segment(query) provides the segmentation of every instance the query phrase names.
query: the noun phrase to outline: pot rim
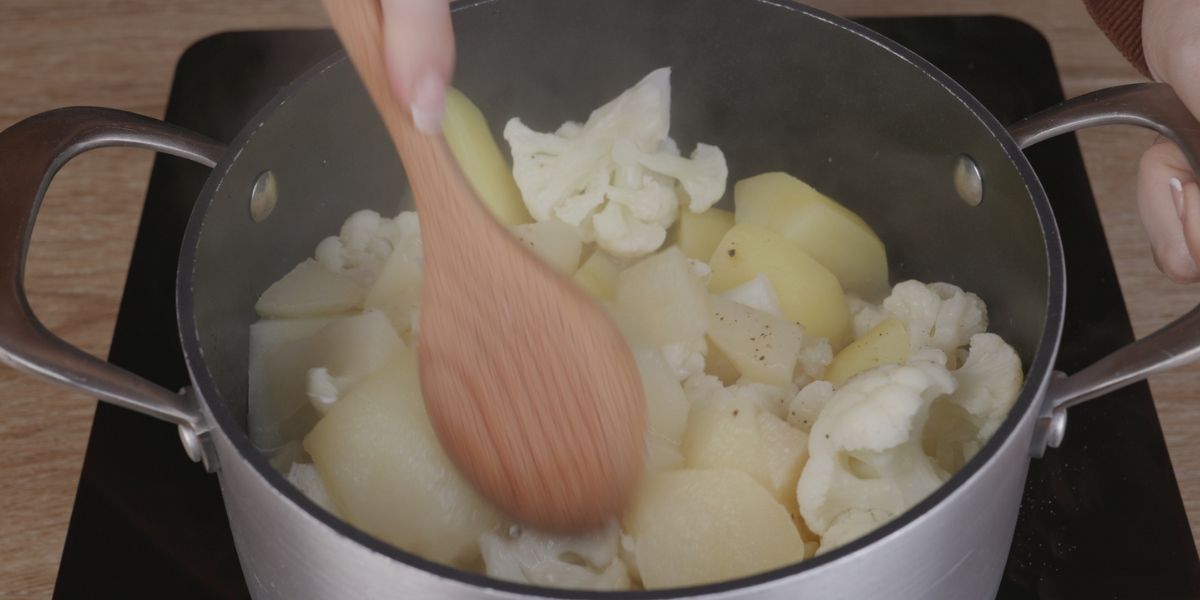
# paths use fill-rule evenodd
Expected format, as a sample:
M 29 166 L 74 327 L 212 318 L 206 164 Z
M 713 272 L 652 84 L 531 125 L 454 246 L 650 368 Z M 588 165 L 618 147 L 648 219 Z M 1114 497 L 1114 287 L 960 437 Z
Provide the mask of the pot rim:
M 1057 223 L 1036 172 L 1006 128 L 983 105 L 952 78 L 915 53 L 865 26 L 789 0 L 742 0 L 774 7 L 836 27 L 895 56 L 937 83 L 958 100 L 983 124 L 1001 146 L 1022 179 L 1034 208 L 1045 244 L 1048 277 L 1046 323 L 1017 400 L 998 430 L 971 460 L 926 498 L 882 526 L 848 544 L 822 555 L 752 576 L 705 585 L 649 591 L 602 592 L 560 589 L 508 582 L 433 562 L 377 539 L 322 508 L 289 483 L 283 474 L 272 467 L 264 454 L 256 448 L 224 402 L 209 401 L 222 397 L 205 362 L 195 319 L 193 293 L 197 249 L 209 207 L 240 152 L 275 111 L 297 91 L 326 72 L 347 62 L 342 50 L 317 64 L 279 91 L 249 122 L 229 145 L 229 150 L 211 173 L 191 213 L 181 249 L 176 292 L 177 314 L 183 351 L 193 385 L 212 420 L 237 451 L 272 488 L 333 531 L 374 552 L 411 567 L 476 588 L 533 597 L 651 599 L 709 595 L 762 586 L 833 565 L 842 558 L 865 550 L 909 527 L 966 484 L 995 459 L 998 452 L 1022 422 L 1039 408 L 1043 387 L 1051 375 L 1063 326 L 1066 292 L 1065 263 Z M 454 0 L 450 9 L 454 12 L 487 5 L 500 0 Z

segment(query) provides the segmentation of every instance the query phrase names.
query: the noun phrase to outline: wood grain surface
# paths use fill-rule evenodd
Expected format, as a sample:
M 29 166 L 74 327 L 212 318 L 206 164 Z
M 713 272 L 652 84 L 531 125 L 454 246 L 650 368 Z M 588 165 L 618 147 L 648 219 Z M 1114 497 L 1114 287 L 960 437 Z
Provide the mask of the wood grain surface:
M 0 3 L 0 129 L 36 112 L 67 105 L 107 106 L 162 117 L 176 60 L 191 43 L 218 31 L 323 26 L 326 21 L 316 0 L 6 0 Z M 34 309 L 50 329 L 91 353 L 106 354 L 151 164 L 148 152 L 104 149 L 79 158 L 63 169 L 51 187 L 35 230 L 26 279 Z M 0 584 L 0 598 L 45 598 L 51 594 L 94 407 L 94 399 L 57 389 L 0 367 Z M 1142 336 L 1188 310 L 1200 297 L 1195 286 L 1173 286 L 1155 270 L 1133 201 L 1137 159 L 1153 136 L 1127 127 L 1082 133 L 1081 144 L 1136 332 Z M 1140 79 L 1092 23 L 1080 3 L 1068 0 L 816 0 L 811 3 L 832 12 L 858 17 L 947 14 L 1001 14 L 1016 17 L 1038 28 L 1050 41 L 1068 96 Z M 1200 367 L 1192 366 L 1152 379 L 1151 384 L 1194 534 L 1200 529 L 1200 407 L 1192 398 L 1200 387 Z

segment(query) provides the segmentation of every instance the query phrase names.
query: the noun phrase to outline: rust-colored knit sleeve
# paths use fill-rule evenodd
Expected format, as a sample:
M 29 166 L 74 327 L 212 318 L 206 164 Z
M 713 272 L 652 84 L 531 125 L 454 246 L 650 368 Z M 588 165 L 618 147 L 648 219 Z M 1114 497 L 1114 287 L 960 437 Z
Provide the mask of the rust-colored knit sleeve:
M 1145 76 L 1150 77 L 1142 46 L 1141 32 L 1143 0 L 1083 0 L 1089 12 L 1100 28 L 1129 61 Z

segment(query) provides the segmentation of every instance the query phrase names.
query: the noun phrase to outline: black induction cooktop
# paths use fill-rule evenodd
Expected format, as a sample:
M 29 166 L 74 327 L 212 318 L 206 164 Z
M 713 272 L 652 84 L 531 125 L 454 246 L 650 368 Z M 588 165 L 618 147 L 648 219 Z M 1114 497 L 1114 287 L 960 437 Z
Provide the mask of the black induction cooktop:
M 1071 410 L 1066 444 L 1032 464 L 1000 598 L 1081 598 L 1146 599 L 1200 598 L 1200 564 L 1147 384 L 1138 384 Z M 248 597 L 223 507 L 217 480 L 185 457 L 174 426 L 103 404 L 97 408 L 53 598 L 231 599 Z M 209 171 L 173 157 L 156 157 L 111 350 L 110 361 L 174 390 L 188 384 L 174 317 L 174 276 L 180 243 L 191 207 Z M 339 47 L 329 31 L 228 32 L 207 38 L 190 47 L 179 61 L 165 119 L 226 142 L 233 139 L 246 121 L 288 81 Z M 863 19 L 864 23 L 926 57 L 970 90 L 1003 122 L 1010 122 L 1063 99 L 1050 48 L 1037 31 L 1017 21 L 993 17 Z M 1132 332 L 1075 138 L 1066 135 L 1033 148 L 1028 154 L 1043 183 L 1063 229 L 1069 284 L 1067 317 L 1058 367 L 1072 373 L 1132 339 Z

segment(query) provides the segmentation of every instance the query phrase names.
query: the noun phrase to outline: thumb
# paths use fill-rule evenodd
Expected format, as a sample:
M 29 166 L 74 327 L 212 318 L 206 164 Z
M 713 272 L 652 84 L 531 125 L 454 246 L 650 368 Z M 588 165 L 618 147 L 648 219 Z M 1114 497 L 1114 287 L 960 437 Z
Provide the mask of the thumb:
M 446 89 L 452 78 L 455 59 L 455 50 L 448 0 L 381 0 L 386 63 L 393 90 L 399 101 L 409 107 L 416 127 L 426 133 L 434 133 L 440 130 L 442 117 L 445 111 Z

